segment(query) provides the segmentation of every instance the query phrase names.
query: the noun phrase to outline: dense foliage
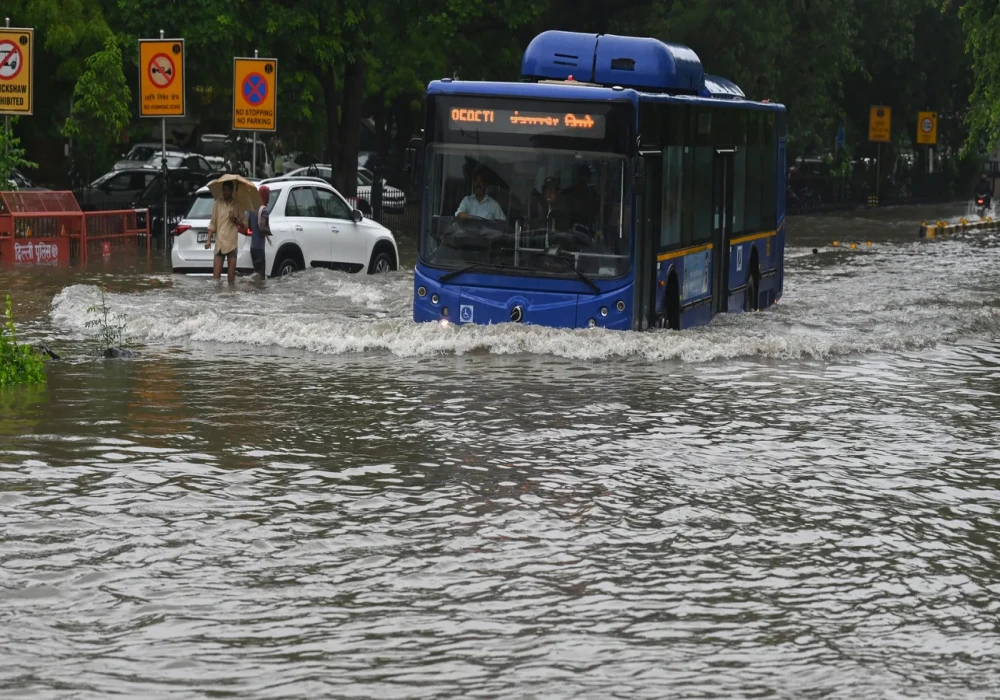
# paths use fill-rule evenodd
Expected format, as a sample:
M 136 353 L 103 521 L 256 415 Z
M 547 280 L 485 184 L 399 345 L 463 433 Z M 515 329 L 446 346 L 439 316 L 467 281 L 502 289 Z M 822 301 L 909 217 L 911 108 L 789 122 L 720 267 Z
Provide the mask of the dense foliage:
M 286 148 L 309 153 L 336 164 L 342 189 L 351 194 L 360 119 L 374 117 L 379 150 L 399 154 L 418 125 L 426 81 L 438 77 L 517 79 L 522 50 L 536 33 L 549 28 L 642 35 L 688 44 L 698 52 L 708 72 L 733 78 L 750 97 L 784 102 L 789 108 L 790 155 L 833 156 L 838 126 L 844 124 L 847 148 L 857 160 L 875 155 L 875 146 L 867 141 L 868 108 L 874 104 L 893 107 L 893 143 L 881 152 L 891 160 L 898 153 L 915 153 L 918 166 L 926 151 L 914 147 L 917 111 L 928 109 L 940 113 L 940 155 L 955 162 L 967 135 L 966 116 L 973 85 L 972 58 L 987 69 L 976 75 L 973 132 L 991 139 L 1000 129 L 1000 67 L 994 1 L 976 0 L 960 3 L 943 0 L 626 0 L 496 0 L 273 0 L 267 3 L 209 0 L 150 3 L 143 0 L 10 0 L 13 25 L 35 26 L 38 35 L 36 96 L 37 114 L 21 125 L 36 161 L 60 162 L 62 152 L 46 153 L 67 117 L 83 120 L 86 112 L 111 127 L 116 120 L 101 117 L 93 107 L 76 108 L 73 99 L 98 93 L 89 82 L 87 57 L 107 53 L 107 38 L 114 33 L 123 51 L 125 82 L 132 90 L 138 81 L 136 39 L 165 34 L 185 37 L 189 114 L 199 121 L 196 133 L 228 131 L 232 99 L 232 56 L 260 54 L 279 58 L 279 135 Z M 139 121 L 133 99 L 130 138 L 147 137 L 155 120 Z M 963 51 L 967 35 L 973 54 Z
M 102 49 L 85 60 L 86 69 L 76 84 L 71 112 L 62 130 L 63 135 L 76 141 L 78 149 L 87 155 L 83 170 L 89 183 L 93 175 L 103 173 L 115 160 L 114 148 L 131 119 L 130 107 L 131 93 L 122 71 L 122 54 L 115 36 L 108 35 Z
M 3 324 L 0 327 L 0 388 L 20 384 L 37 384 L 44 383 L 46 379 L 44 371 L 44 357 L 29 346 L 18 343 L 12 313 L 12 305 L 10 296 L 6 294 Z
M 11 175 L 14 170 L 22 170 L 37 167 L 37 164 L 26 159 L 26 150 L 21 146 L 20 139 L 13 130 L 18 121 L 17 116 L 9 119 L 11 126 L 9 131 L 0 128 L 0 188 L 6 189 L 6 185 L 11 179 Z

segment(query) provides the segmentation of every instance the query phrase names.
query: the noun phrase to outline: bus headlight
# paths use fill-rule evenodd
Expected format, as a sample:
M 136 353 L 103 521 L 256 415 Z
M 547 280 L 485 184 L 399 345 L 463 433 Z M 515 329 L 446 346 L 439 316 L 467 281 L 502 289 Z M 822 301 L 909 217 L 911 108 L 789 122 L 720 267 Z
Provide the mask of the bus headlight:
M 602 307 L 600 310 L 600 314 L 602 317 L 606 317 L 608 315 L 608 311 L 607 307 Z
M 596 325 L 596 320 L 592 318 L 593 319 L 589 319 L 588 323 L 588 327 L 593 329 Z
M 422 298 L 426 296 L 427 291 L 425 287 L 421 286 L 417 288 L 417 292 L 418 296 Z
M 625 302 L 621 300 L 617 301 L 616 307 L 619 312 L 623 312 L 625 309 Z
M 431 300 L 433 304 L 438 304 L 439 302 L 439 297 L 436 293 L 431 296 Z
M 441 312 L 442 316 L 444 317 L 448 317 L 450 312 L 449 311 L 448 307 L 442 307 Z

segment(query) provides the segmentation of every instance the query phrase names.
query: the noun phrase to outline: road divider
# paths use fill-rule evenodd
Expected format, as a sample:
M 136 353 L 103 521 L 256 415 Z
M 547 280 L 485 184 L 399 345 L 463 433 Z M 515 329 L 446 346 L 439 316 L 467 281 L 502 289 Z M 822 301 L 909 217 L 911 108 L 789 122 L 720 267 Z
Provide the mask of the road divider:
M 995 231 L 1000 230 L 1000 220 L 995 220 L 991 217 L 983 220 L 971 222 L 962 217 L 957 223 L 950 223 L 939 220 L 932 223 L 922 222 L 919 231 L 919 239 L 932 239 L 957 234 L 976 231 Z

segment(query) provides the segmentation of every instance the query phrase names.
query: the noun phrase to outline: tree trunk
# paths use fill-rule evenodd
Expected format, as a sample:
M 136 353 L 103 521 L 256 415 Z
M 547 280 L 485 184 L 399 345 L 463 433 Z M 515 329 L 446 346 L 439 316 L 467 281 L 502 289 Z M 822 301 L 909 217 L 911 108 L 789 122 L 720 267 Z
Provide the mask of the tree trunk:
M 339 137 L 339 120 L 340 94 L 337 88 L 335 75 L 332 69 L 316 70 L 315 74 L 322 87 L 327 116 L 327 141 L 326 148 L 327 162 L 331 165 L 332 179 L 334 181 L 340 148 Z
M 391 166 L 394 171 L 401 172 L 406 161 L 406 150 L 409 146 L 410 141 L 416 134 L 418 114 L 412 107 L 413 96 L 402 95 L 393 102 L 391 112 L 396 129 L 394 140 L 394 156 Z
M 360 56 L 353 61 L 345 64 L 343 86 L 343 113 L 340 125 L 340 141 L 341 149 L 339 166 L 336 170 L 336 186 L 342 195 L 349 198 L 357 195 L 357 163 L 361 124 L 363 112 L 363 101 L 365 82 L 365 66 L 364 57 Z

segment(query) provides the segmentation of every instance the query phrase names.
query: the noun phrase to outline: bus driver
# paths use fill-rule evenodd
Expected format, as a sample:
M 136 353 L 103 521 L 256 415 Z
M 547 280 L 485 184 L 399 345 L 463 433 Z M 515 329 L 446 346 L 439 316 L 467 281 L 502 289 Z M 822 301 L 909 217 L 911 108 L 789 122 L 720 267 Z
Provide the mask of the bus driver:
M 482 173 L 477 172 L 474 177 L 474 194 L 466 196 L 460 204 L 456 212 L 456 217 L 464 220 L 471 216 L 480 219 L 505 221 L 505 215 L 500 205 L 486 193 L 485 181 Z

